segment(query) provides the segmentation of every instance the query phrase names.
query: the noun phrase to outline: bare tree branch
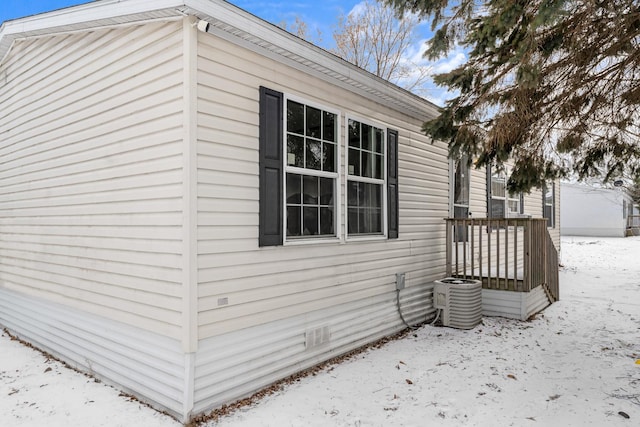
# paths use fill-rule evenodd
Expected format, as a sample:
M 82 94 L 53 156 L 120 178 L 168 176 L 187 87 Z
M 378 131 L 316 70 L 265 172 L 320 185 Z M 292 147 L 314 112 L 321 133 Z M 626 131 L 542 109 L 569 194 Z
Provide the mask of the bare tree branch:
M 417 30 L 420 20 L 416 15 L 406 14 L 398 18 L 392 8 L 371 0 L 366 0 L 361 3 L 359 8 L 347 15 L 340 16 L 333 37 L 336 45 L 332 52 L 348 61 L 406 89 L 423 95 L 427 92 L 423 85 L 429 80 L 431 68 L 419 63 L 408 56 L 413 46 L 419 45 L 419 35 Z

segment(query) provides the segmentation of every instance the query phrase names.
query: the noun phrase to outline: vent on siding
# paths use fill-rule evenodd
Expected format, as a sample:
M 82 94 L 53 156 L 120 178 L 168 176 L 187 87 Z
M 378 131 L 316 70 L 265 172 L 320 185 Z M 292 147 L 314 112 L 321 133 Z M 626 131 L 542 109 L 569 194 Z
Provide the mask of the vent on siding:
M 310 349 L 318 347 L 324 344 L 329 343 L 330 339 L 330 333 L 329 326 L 323 326 L 318 328 L 312 329 L 305 332 L 305 345 L 306 349 Z

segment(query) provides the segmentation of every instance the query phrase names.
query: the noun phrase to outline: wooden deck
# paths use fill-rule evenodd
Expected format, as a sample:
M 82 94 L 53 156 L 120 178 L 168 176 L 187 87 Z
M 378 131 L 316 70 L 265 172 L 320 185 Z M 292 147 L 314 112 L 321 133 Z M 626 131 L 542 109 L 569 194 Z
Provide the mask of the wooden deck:
M 538 286 L 542 286 L 552 302 L 559 300 L 558 258 L 557 251 L 547 230 L 546 219 L 518 218 L 486 219 L 465 219 L 447 218 L 446 222 L 447 240 L 447 275 L 453 277 L 471 278 L 482 281 L 484 289 L 504 290 L 519 292 L 529 292 Z
M 628 215 L 627 219 L 627 223 L 626 236 L 640 236 L 640 215 Z

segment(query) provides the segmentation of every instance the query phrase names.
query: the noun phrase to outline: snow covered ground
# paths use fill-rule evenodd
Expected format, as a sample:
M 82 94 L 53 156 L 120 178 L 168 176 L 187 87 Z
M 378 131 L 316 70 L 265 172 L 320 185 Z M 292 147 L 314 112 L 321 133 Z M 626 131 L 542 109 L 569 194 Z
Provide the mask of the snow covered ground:
M 497 318 L 483 318 L 483 324 L 470 331 L 425 326 L 401 339 L 368 351 L 287 386 L 252 406 L 243 408 L 206 426 L 566 426 L 640 426 L 640 249 L 640 237 L 622 239 L 566 237 L 562 242 L 561 301 L 548 308 L 529 323 Z M 180 426 L 177 422 L 136 402 L 120 396 L 118 391 L 74 372 L 3 335 L 0 339 L 0 426 Z

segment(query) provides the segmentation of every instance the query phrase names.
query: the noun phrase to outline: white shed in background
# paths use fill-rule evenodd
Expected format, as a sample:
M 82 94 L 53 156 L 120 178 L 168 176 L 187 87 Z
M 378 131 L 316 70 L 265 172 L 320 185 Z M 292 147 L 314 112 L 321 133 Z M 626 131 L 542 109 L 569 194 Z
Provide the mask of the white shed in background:
M 637 214 L 637 207 L 634 207 L 632 198 L 623 187 L 617 188 L 600 188 L 584 184 L 561 182 L 561 235 L 616 237 L 625 237 L 629 224 L 629 219 L 632 215 Z

